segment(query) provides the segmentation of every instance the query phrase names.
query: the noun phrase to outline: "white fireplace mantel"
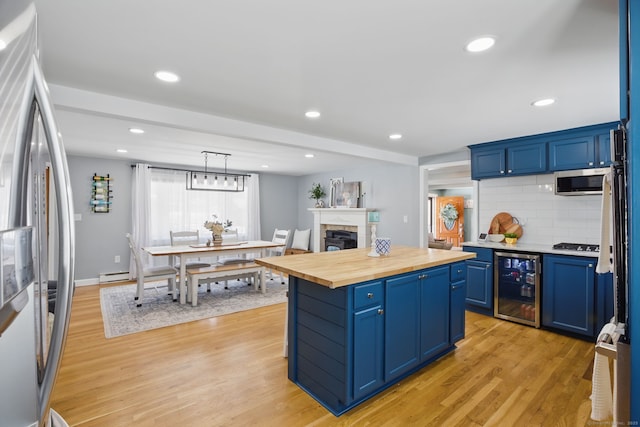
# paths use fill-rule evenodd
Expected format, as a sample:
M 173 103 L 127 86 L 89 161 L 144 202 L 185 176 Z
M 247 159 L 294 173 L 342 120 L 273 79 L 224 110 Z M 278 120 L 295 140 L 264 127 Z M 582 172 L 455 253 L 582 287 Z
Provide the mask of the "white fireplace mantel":
M 375 211 L 375 209 L 365 208 L 309 208 L 308 210 L 313 213 L 314 217 L 313 236 L 312 242 L 314 252 L 319 252 L 323 250 L 323 241 L 322 230 L 328 228 L 325 226 L 348 226 L 357 228 L 358 240 L 357 248 L 365 248 L 370 246 L 371 236 L 370 226 L 368 222 L 368 212 Z

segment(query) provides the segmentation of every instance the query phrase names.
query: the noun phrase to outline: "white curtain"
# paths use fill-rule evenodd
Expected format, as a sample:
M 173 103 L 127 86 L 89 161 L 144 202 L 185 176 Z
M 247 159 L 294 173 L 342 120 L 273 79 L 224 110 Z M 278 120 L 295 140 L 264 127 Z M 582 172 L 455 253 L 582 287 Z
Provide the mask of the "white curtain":
M 151 168 L 150 201 L 151 211 L 148 217 L 148 224 L 150 228 L 150 245 L 170 245 L 170 231 L 199 231 L 202 243 L 210 237 L 210 231 L 204 228 L 204 221 L 212 220 L 214 214 L 222 221 L 231 220 L 233 228 L 237 229 L 239 239 L 247 240 L 254 235 L 259 235 L 259 228 L 256 234 L 250 219 L 250 215 L 259 218 L 259 207 L 253 207 L 259 205 L 259 195 L 254 196 L 258 200 L 249 204 L 249 195 L 252 191 L 253 180 L 248 182 L 246 191 L 242 192 L 207 191 L 186 190 L 186 172 Z
M 260 214 L 259 181 L 259 174 L 253 174 L 248 179 L 248 187 L 247 191 L 248 201 L 248 215 L 247 240 L 261 240 Z
M 151 216 L 151 204 L 150 206 L 151 194 L 150 190 L 151 176 L 149 165 L 138 163 L 133 170 L 132 201 L 132 234 L 134 241 L 139 248 L 149 244 L 150 242 L 150 230 L 148 218 Z M 130 256 L 129 278 L 132 279 L 136 277 L 136 267 L 134 257 Z M 144 263 L 145 256 L 143 252 L 139 251 Z

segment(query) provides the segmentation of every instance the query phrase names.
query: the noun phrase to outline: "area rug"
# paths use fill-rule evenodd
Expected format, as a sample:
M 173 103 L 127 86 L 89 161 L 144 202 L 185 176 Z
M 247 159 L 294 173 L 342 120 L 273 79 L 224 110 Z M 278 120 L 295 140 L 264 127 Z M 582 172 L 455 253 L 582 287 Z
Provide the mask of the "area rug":
M 286 302 L 286 292 L 289 287 L 277 278 L 273 280 L 267 280 L 267 290 L 264 295 L 242 281 L 232 280 L 228 282 L 228 289 L 224 289 L 223 283 L 211 285 L 211 292 L 206 292 L 206 285 L 202 285 L 198 297 L 198 304 L 195 308 L 189 304 L 181 305 L 177 302 L 172 301 L 171 296 L 167 295 L 166 281 L 162 283 L 147 283 L 143 298 L 141 307 L 136 307 L 135 294 L 136 284 L 129 285 L 106 287 L 100 289 L 100 300 L 106 339 L 164 327 L 256 308 Z

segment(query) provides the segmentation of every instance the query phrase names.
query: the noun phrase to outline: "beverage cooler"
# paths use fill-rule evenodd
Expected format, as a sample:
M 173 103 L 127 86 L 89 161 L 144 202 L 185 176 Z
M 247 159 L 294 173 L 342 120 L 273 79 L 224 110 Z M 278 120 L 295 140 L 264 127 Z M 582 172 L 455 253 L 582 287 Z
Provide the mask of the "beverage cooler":
M 495 252 L 494 257 L 494 272 L 495 276 L 494 285 L 494 316 L 500 318 L 540 328 L 540 276 L 541 271 L 539 254 Z

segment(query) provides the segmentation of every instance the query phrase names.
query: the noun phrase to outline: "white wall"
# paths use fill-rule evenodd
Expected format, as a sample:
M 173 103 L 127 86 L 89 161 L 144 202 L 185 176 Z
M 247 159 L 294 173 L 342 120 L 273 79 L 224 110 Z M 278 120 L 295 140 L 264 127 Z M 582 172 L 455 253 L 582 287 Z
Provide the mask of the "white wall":
M 522 243 L 526 243 L 554 245 L 554 243 L 565 242 L 598 244 L 599 240 L 601 209 L 601 196 L 555 196 L 554 191 L 554 181 L 553 174 L 511 177 L 481 180 L 479 184 L 479 199 L 477 205 L 479 209 L 479 232 L 488 231 L 493 217 L 500 212 L 507 212 L 519 219 L 523 227 Z

